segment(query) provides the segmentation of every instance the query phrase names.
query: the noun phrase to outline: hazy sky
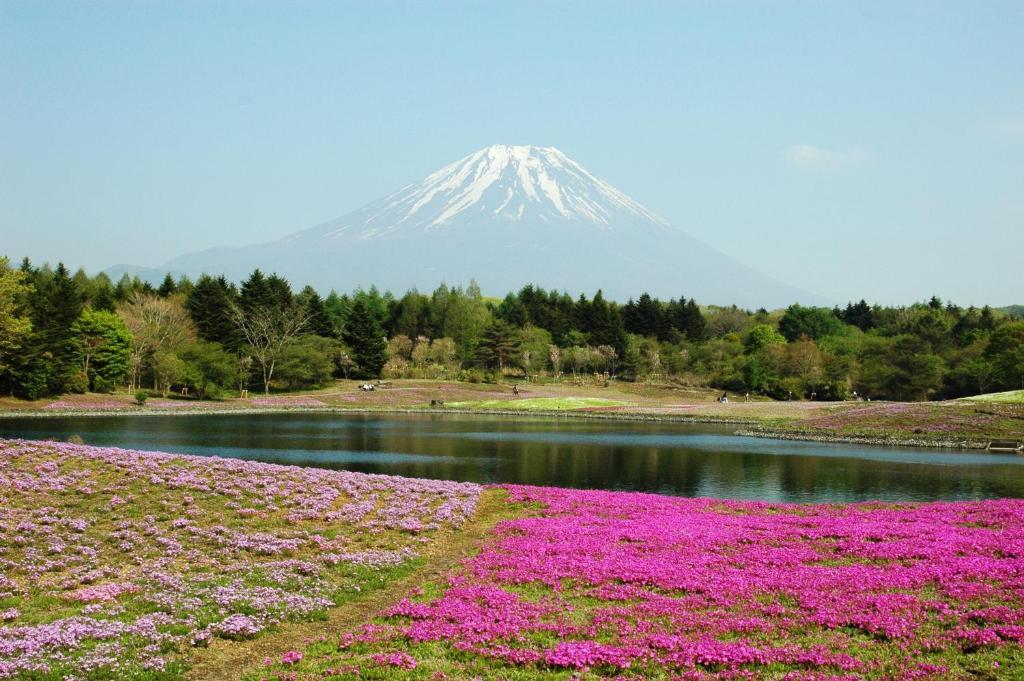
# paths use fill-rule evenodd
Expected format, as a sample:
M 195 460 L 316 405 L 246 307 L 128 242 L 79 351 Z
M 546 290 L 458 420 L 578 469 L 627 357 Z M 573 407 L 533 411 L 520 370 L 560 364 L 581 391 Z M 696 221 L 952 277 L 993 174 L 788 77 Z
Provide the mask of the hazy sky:
M 494 143 L 553 145 L 697 238 L 780 279 L 832 298 L 908 302 L 935 294 L 963 303 L 1024 304 L 1024 2 L 625 2 L 537 3 L 141 2 L 0 2 L 0 253 L 100 269 L 119 262 L 155 266 L 189 250 L 269 240 L 342 215 L 478 148 Z

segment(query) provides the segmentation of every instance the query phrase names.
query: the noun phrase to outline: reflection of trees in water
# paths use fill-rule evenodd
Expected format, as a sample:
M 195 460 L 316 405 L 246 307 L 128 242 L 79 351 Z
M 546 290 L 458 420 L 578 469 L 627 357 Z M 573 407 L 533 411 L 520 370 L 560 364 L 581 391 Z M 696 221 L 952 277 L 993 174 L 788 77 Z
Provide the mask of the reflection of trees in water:
M 216 453 L 286 463 L 416 477 L 572 487 L 639 490 L 685 495 L 797 501 L 844 501 L 860 499 L 1024 497 L 1024 465 L 991 463 L 948 463 L 937 451 L 935 464 L 912 464 L 866 458 L 764 453 L 765 440 L 757 441 L 758 452 L 732 451 L 743 445 L 731 439 L 728 452 L 699 447 L 652 445 L 640 438 L 635 445 L 622 442 L 622 435 L 730 434 L 729 427 L 621 422 L 515 419 L 476 417 L 281 414 L 273 415 L 29 419 L 0 421 L 0 436 L 59 437 L 80 433 L 87 443 L 160 450 Z M 548 437 L 590 437 L 587 441 L 543 440 Z M 601 442 L 602 434 L 616 435 L 616 442 Z M 780 443 L 780 452 L 786 452 L 792 443 Z M 353 452 L 359 453 L 359 460 L 345 459 Z

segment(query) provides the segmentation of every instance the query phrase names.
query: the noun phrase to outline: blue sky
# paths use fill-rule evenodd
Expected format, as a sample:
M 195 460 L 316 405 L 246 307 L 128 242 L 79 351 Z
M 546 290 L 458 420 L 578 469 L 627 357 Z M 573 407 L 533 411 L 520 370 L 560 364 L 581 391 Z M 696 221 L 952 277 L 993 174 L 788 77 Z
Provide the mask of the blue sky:
M 862 297 L 882 302 L 909 302 L 935 294 L 963 303 L 1024 304 L 1024 2 L 964 2 L 400 3 L 388 2 L 0 2 L 0 252 L 100 269 L 119 262 L 154 266 L 186 251 L 270 240 L 341 215 L 479 148 L 495 143 L 552 145 L 704 242 L 783 280 L 840 301 Z

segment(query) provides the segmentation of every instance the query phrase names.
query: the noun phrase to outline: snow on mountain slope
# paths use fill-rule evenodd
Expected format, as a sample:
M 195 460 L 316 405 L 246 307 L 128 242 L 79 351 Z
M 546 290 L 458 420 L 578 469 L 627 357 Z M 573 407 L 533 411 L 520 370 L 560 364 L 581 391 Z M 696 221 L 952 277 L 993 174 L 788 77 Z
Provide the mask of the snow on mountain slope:
M 569 221 L 589 224 L 602 229 L 612 229 L 626 222 L 642 221 L 667 226 L 663 220 L 640 204 L 593 175 L 554 147 L 493 145 L 448 165 L 421 180 L 375 202 L 352 214 L 286 240 L 314 236 L 318 237 L 370 239 L 397 232 L 401 233 L 438 231 L 464 225 L 487 225 L 496 221 L 555 223 Z
M 739 263 L 687 235 L 553 147 L 494 145 L 473 153 L 397 191 L 340 218 L 272 242 L 239 248 L 221 248 L 180 256 L 155 271 L 189 274 L 223 273 L 236 280 L 243 278 L 256 267 L 285 276 L 298 286 L 309 284 L 323 290 L 345 290 L 373 285 L 399 293 L 411 287 L 432 291 L 439 283 L 460 284 L 475 278 L 488 295 L 502 295 L 527 283 L 589 294 L 601 288 L 607 297 L 623 301 L 645 291 L 663 297 L 693 296 L 703 303 L 732 304 L 754 307 L 824 302 L 821 298 L 784 284 Z

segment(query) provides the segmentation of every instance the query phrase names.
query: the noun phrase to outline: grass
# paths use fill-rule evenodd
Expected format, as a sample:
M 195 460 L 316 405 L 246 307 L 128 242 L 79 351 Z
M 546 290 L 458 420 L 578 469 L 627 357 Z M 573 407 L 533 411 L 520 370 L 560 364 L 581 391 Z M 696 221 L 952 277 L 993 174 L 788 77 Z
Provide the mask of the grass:
M 542 397 L 500 400 L 499 399 L 445 403 L 450 407 L 463 409 L 533 411 L 560 411 L 586 409 L 605 407 L 629 407 L 630 403 L 611 399 L 592 397 Z
M 973 402 L 988 402 L 1018 404 L 1024 404 L 1024 390 L 1015 390 L 1003 392 L 978 395 L 962 399 L 962 401 Z
M 953 443 L 962 442 L 986 444 L 989 440 L 1005 438 L 1014 439 L 1024 437 L 1024 409 L 1012 403 L 951 401 L 945 402 L 900 403 L 882 402 L 847 404 L 829 407 L 822 413 L 810 415 L 803 419 L 772 424 L 773 428 L 785 432 L 852 438 L 903 439 L 923 443 Z

